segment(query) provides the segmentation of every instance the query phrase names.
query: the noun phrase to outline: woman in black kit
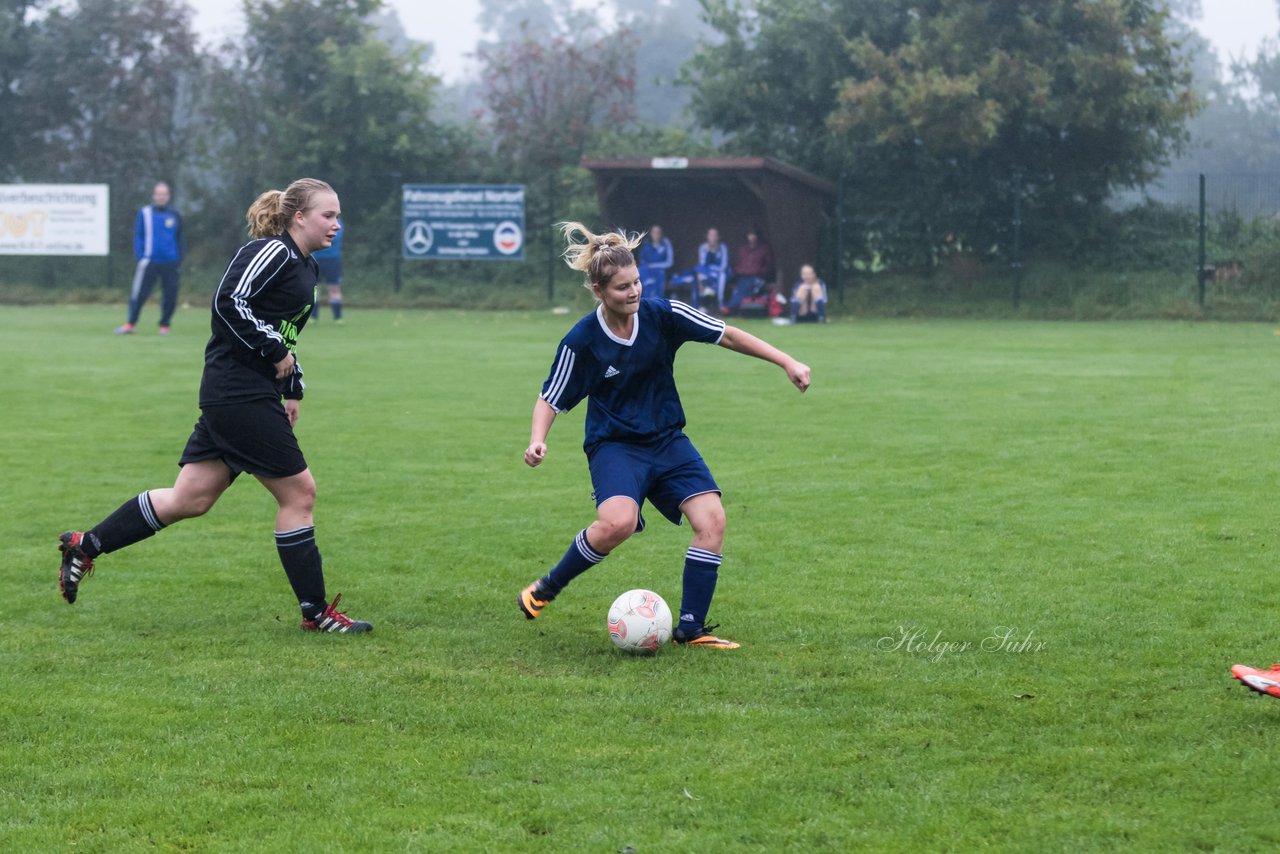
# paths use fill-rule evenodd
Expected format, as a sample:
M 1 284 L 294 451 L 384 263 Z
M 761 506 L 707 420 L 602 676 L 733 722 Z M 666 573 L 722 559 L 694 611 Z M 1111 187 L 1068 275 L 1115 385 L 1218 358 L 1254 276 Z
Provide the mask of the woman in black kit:
M 317 265 L 310 253 L 329 246 L 339 227 L 340 206 L 337 195 L 325 181 L 300 178 L 283 191 L 271 190 L 258 197 L 246 214 L 252 240 L 239 249 L 216 290 L 212 305 L 212 335 L 207 346 L 199 396 L 201 415 L 179 461 L 180 472 L 172 488 L 148 490 L 129 500 L 96 526 L 84 532 L 70 531 L 60 535 L 59 589 L 67 603 L 75 602 L 80 582 L 93 572 L 95 559 L 149 537 L 169 524 L 206 513 L 241 472 L 256 477 L 278 501 L 274 536 L 280 559 L 301 607 L 303 630 L 342 633 L 371 632 L 372 624 L 351 619 L 336 609 L 340 595 L 326 601 L 321 558 L 315 539 L 313 516 L 316 486 L 293 432 L 304 387 L 295 355 L 297 339 L 311 311 L 317 280 Z

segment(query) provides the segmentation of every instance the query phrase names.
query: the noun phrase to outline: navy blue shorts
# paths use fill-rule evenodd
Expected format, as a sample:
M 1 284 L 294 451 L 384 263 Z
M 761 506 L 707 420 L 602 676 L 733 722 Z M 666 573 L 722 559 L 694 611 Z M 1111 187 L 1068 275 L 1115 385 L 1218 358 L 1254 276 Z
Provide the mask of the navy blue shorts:
M 589 465 L 596 506 L 611 498 L 623 496 L 633 499 L 639 509 L 646 498 L 667 520 L 678 525 L 682 522 L 681 505 L 690 498 L 700 494 L 720 491 L 703 459 L 686 435 L 680 434 L 664 442 L 648 443 L 605 442 L 595 448 L 589 459 Z M 644 521 L 641 515 L 636 530 L 644 530 Z
M 290 477 L 304 471 L 308 466 L 298 444 L 282 403 L 278 400 L 262 399 L 235 404 L 204 407 L 184 450 L 179 465 L 213 459 L 221 460 L 231 469 L 233 478 L 244 472 L 270 478 Z
M 341 285 L 343 280 L 342 269 L 342 261 L 340 257 L 319 256 L 315 257 L 319 270 L 319 284 Z

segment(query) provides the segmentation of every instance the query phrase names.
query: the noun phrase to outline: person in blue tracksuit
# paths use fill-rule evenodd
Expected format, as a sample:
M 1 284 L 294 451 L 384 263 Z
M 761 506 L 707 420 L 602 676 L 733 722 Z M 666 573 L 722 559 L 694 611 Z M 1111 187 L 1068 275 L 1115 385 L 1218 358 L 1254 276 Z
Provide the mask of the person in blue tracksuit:
M 534 619 L 576 577 L 598 563 L 645 525 L 640 508 L 646 500 L 673 524 L 688 519 L 694 536 L 684 558 L 682 599 L 673 638 L 677 644 L 735 650 L 740 644 L 711 634 L 716 627 L 705 624 L 721 566 L 725 520 L 719 489 L 702 457 L 684 432 L 685 416 L 675 383 L 674 362 L 678 349 L 687 342 L 713 344 L 776 364 L 802 393 L 810 384 L 810 367 L 754 336 L 673 299 L 643 299 L 640 274 L 631 253 L 640 241 L 621 233 L 593 234 L 578 222 L 560 225 L 570 245 L 565 257 L 572 268 L 584 272 L 598 307 L 576 323 L 561 340 L 549 374 L 534 405 L 525 464 L 538 467 L 548 454 L 547 436 L 557 416 L 587 398 L 584 441 L 598 517 L 575 537 L 562 558 L 549 572 L 520 591 L 516 602 L 527 619 Z
M 725 306 L 724 294 L 726 281 L 731 273 L 729 247 L 721 242 L 718 229 L 712 228 L 707 231 L 706 242 L 700 245 L 698 252 L 698 265 L 695 269 L 699 280 L 699 299 L 711 295 L 706 289 L 714 290 L 716 301 L 714 305 L 722 313 Z
M 169 334 L 171 321 L 176 307 L 179 284 L 179 272 L 185 249 L 181 214 L 170 205 L 171 191 L 168 183 L 160 182 L 153 188 L 152 203 L 139 209 L 135 224 L 135 254 L 137 264 L 130 295 L 127 322 L 115 330 L 116 334 L 130 334 L 135 331 L 141 309 L 151 294 L 157 279 L 161 281 L 162 295 L 159 331 L 163 336 Z
M 644 289 L 643 297 L 653 299 L 664 298 L 665 292 L 666 278 L 673 264 L 674 254 L 670 239 L 665 236 L 661 225 L 654 224 L 650 229 L 648 237 L 639 248 L 639 267 Z

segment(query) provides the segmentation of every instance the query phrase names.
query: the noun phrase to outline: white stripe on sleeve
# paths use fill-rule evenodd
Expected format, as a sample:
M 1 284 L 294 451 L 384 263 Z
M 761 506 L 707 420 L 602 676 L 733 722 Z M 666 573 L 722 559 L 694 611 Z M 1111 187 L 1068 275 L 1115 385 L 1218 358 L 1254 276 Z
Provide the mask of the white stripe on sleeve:
M 675 300 L 670 301 L 673 312 L 690 321 L 711 331 L 715 331 L 722 337 L 726 325 L 723 321 L 712 317 L 685 303 Z
M 547 390 L 543 397 L 546 402 L 559 412 L 565 411 L 559 406 L 559 401 L 564 392 L 572 373 L 576 359 L 575 353 L 567 346 L 562 346 L 552 374 L 552 378 Z
M 264 245 L 250 262 L 231 292 L 230 299 L 238 315 L 269 339 L 283 343 L 283 338 L 277 330 L 255 317 L 247 301 L 255 293 L 250 290 L 255 278 L 281 254 L 288 251 L 282 242 L 273 240 Z M 237 332 L 234 326 L 222 315 L 215 296 L 214 304 L 215 310 L 223 321 L 243 344 L 251 349 L 256 349 Z M 257 290 L 261 291 L 275 274 L 271 275 Z M 219 286 L 219 291 L 226 284 L 225 278 Z
M 152 206 L 148 205 L 143 208 L 144 214 L 144 258 L 150 260 L 154 251 L 154 236 L 153 232 L 154 226 L 153 220 L 154 212 Z

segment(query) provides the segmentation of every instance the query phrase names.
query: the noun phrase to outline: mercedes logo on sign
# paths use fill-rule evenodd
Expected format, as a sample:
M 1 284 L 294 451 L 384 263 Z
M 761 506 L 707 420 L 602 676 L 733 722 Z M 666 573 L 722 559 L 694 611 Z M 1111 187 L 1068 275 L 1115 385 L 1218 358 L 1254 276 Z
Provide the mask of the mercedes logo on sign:
M 430 250 L 435 238 L 431 229 L 427 222 L 418 220 L 410 223 L 406 228 L 404 234 L 404 246 L 411 255 L 424 255 Z

